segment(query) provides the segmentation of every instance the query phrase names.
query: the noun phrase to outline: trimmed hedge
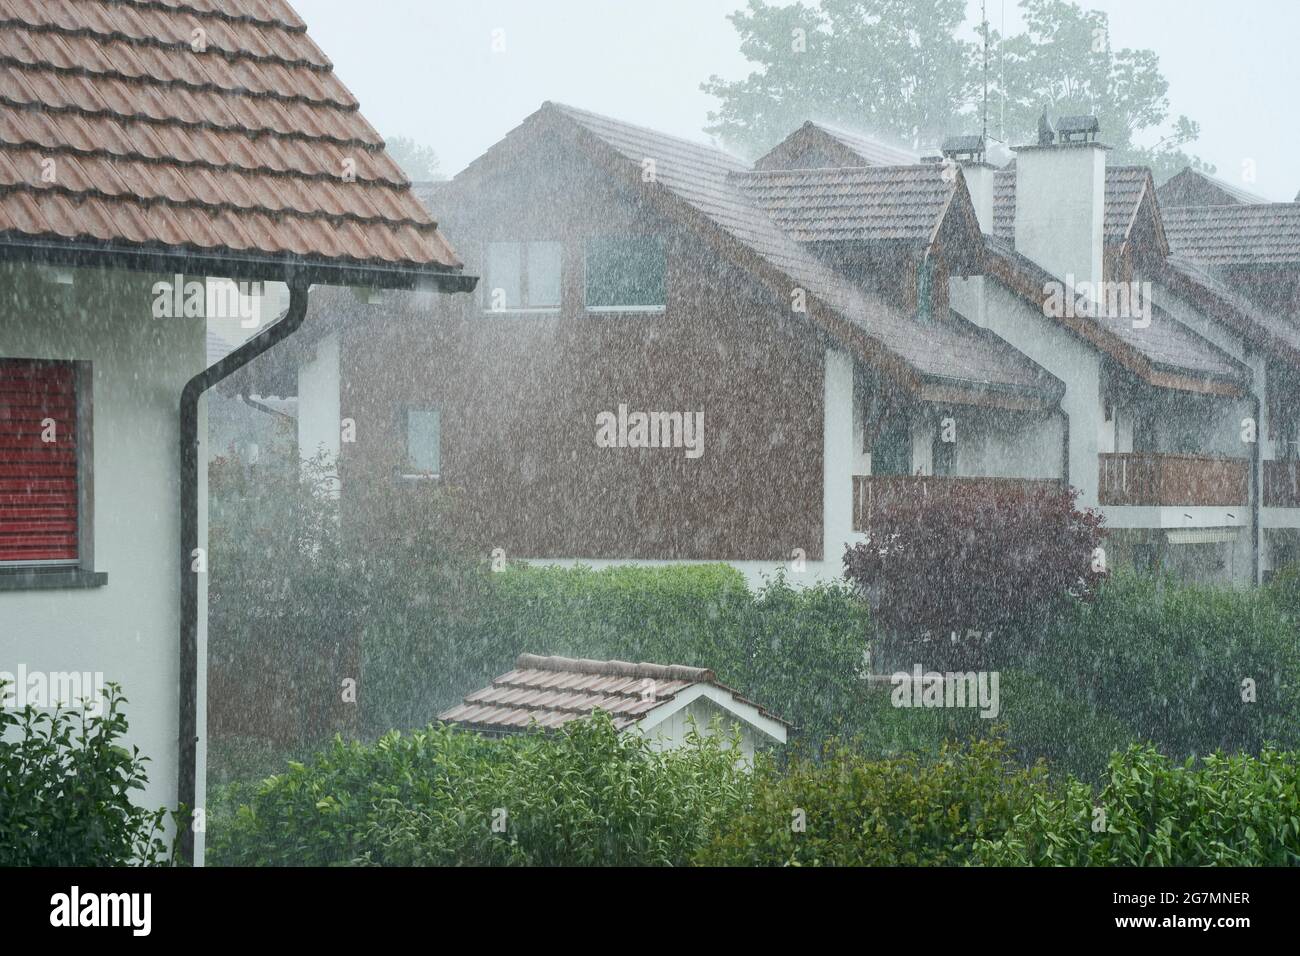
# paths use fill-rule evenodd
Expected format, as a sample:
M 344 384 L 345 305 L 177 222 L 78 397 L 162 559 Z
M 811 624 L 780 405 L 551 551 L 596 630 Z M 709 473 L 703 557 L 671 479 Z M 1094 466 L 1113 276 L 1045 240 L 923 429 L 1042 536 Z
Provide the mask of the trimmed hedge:
M 1215 754 L 1179 765 L 1148 746 L 1134 746 L 1112 758 L 1107 782 L 1100 792 L 1071 779 L 1060 790 L 1035 792 L 1030 805 L 1017 813 L 1014 823 L 1000 838 L 977 847 L 977 860 L 994 865 L 1149 866 L 1300 866 L 1300 753 L 1265 750 L 1260 756 Z
M 656 753 L 643 738 L 618 734 L 608 716 L 597 715 L 553 736 L 523 735 L 494 740 L 440 726 L 408 735 L 388 734 L 371 747 L 339 741 L 306 763 L 291 763 L 285 772 L 232 795 L 243 804 L 210 829 L 208 862 L 224 865 L 683 865 L 741 801 L 746 791 L 746 774 L 726 748 L 738 742 L 693 734 L 685 748 Z

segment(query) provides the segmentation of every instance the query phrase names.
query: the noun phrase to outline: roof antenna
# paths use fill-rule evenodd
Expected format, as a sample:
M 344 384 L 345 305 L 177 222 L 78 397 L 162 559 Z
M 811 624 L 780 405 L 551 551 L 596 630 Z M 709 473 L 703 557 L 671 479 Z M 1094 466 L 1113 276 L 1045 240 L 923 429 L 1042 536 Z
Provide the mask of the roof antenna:
M 983 44 L 983 92 L 982 115 L 982 128 L 981 135 L 983 140 L 987 142 L 988 126 L 988 90 L 989 68 L 989 27 L 986 9 L 986 0 L 981 0 L 981 9 Z

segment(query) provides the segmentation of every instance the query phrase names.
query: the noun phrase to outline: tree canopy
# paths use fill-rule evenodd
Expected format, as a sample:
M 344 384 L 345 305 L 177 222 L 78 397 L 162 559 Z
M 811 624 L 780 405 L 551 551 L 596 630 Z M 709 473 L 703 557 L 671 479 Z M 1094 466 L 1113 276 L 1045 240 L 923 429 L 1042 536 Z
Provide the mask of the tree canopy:
M 770 147 L 809 118 L 896 139 L 915 147 L 936 147 L 945 135 L 977 130 L 981 123 L 984 83 L 982 25 L 976 23 L 970 39 L 963 38 L 967 9 L 966 0 L 824 0 L 779 4 L 750 0 L 746 8 L 729 15 L 739 34 L 741 51 L 757 68 L 740 81 L 711 76 L 701 87 L 720 101 L 707 129 L 743 155 L 755 156 Z M 1021 0 L 1024 31 L 1005 38 L 989 27 L 988 128 L 991 137 L 1013 145 L 1033 140 L 1038 115 L 1097 114 L 1103 141 L 1114 149 L 1111 162 L 1149 164 L 1160 180 L 1188 165 L 1213 170 L 1182 150 L 1199 136 L 1199 125 L 1187 116 L 1170 117 L 1167 82 L 1153 50 L 1112 47 L 1107 15 L 1064 0 Z

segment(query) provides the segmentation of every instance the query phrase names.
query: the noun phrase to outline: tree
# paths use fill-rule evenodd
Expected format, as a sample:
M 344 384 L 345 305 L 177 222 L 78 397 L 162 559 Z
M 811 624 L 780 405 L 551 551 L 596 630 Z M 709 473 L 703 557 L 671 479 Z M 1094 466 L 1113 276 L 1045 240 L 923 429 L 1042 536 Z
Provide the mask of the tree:
M 844 557 L 846 577 L 869 599 L 878 634 L 872 650 L 891 663 L 922 662 L 929 666 L 969 666 L 995 662 L 1041 628 L 1070 597 L 1089 598 L 1106 573 L 1100 513 L 1075 510 L 1077 491 L 1045 485 L 1005 483 L 992 491 L 981 484 L 937 479 L 909 481 L 870 517 L 867 541 L 849 548 Z
M 395 136 L 385 140 L 385 151 L 402 169 L 405 174 L 414 182 L 438 180 L 443 178 L 439 169 L 440 164 L 437 154 L 431 147 L 420 144 L 408 137 Z
M 720 109 L 710 113 L 710 130 L 740 152 L 750 155 L 761 153 L 810 118 L 901 139 L 912 144 L 933 143 L 961 125 L 957 117 L 973 101 L 976 45 L 955 37 L 965 15 L 965 0 L 821 0 L 817 6 L 773 6 L 761 0 L 749 0 L 748 9 L 728 15 L 741 36 L 741 52 L 763 68 L 736 82 L 712 76 L 701 87 L 721 100 Z
M 810 118 L 910 141 L 914 146 L 936 146 L 945 135 L 975 129 L 981 121 L 984 76 L 981 43 L 961 40 L 956 33 L 966 20 L 965 0 L 821 0 L 816 4 L 770 5 L 762 0 L 749 0 L 748 8 L 729 16 L 741 36 L 741 52 L 760 68 L 741 81 L 728 81 L 713 75 L 701 87 L 721 101 L 708 129 L 741 154 L 758 155 Z M 1169 121 L 1168 85 L 1153 51 L 1112 48 L 1106 15 L 1063 0 L 1022 0 L 1025 32 L 1005 39 L 990 28 L 989 133 L 1013 144 L 1033 141 L 1038 117 L 1046 107 L 1051 116 L 1088 112 L 1099 117 L 1103 141 L 1114 148 L 1110 162 L 1149 164 L 1160 181 L 1187 165 L 1213 170 L 1181 149 L 1199 136 L 1199 125 L 1185 115 Z

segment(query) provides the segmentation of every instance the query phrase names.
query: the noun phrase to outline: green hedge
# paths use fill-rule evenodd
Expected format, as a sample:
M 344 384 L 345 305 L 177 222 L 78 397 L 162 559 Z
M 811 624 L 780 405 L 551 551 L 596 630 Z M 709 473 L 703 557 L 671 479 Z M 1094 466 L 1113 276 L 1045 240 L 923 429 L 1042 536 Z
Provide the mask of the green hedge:
M 1199 762 L 1174 763 L 1149 746 L 1134 746 L 1112 758 L 1106 785 L 1099 792 L 1073 779 L 1060 789 L 1035 791 L 1030 806 L 1020 809 L 1012 826 L 998 839 L 977 847 L 978 861 L 996 865 L 1149 866 L 1255 866 L 1300 864 L 1300 753 L 1265 750 L 1259 756 L 1211 754 Z
M 553 736 L 525 735 L 493 740 L 439 726 L 408 735 L 388 734 L 372 746 L 338 741 L 307 763 L 291 763 L 286 771 L 233 795 L 243 803 L 210 828 L 208 861 L 220 865 L 683 865 L 746 795 L 746 775 L 725 748 L 737 742 L 691 734 L 690 746 L 668 752 L 654 752 L 642 738 L 618 734 L 607 716 L 599 715 Z
M 1095 600 L 1077 603 L 1050 626 L 1037 646 L 1019 666 L 1076 701 L 1085 710 L 1103 714 L 1131 729 L 1134 740 L 1153 742 L 1162 751 L 1180 758 L 1221 750 L 1257 753 L 1270 743 L 1290 747 L 1300 744 L 1300 647 L 1294 627 L 1265 592 L 1187 585 L 1124 573 L 1107 582 Z M 1073 737 L 1090 733 L 1088 721 L 1069 729 Z M 1253 682 L 1255 701 L 1243 700 L 1246 679 Z
M 1001 741 L 979 739 L 966 748 L 945 748 L 931 761 L 914 754 L 873 761 L 852 750 L 836 750 L 820 762 L 797 760 L 783 773 L 769 767 L 756 773 L 749 809 L 729 823 L 696 858 L 704 865 L 826 865 L 835 866 L 948 865 L 969 863 L 979 842 L 999 838 L 1032 803 L 1036 792 L 1046 787 L 1044 770 L 1014 767 Z
M 495 740 L 440 727 L 408 735 L 389 734 L 372 746 L 343 743 L 237 794 L 238 808 L 209 816 L 209 863 L 242 865 L 950 865 L 1300 865 L 1300 753 L 1265 750 L 1259 757 L 1215 755 L 1178 765 L 1149 747 L 1134 746 L 1112 757 L 1106 783 L 1098 789 L 1071 776 L 1052 778 L 1041 764 L 1026 770 L 1000 739 L 979 740 L 926 757 L 914 753 L 880 760 L 850 749 L 834 749 L 820 761 L 797 758 L 784 769 L 761 758 L 753 772 L 738 767 L 721 739 L 695 737 L 683 749 L 655 753 L 639 738 L 618 735 L 601 715 L 552 736 L 531 735 Z
M 855 733 L 866 727 L 867 704 L 859 676 L 868 633 L 867 609 L 846 586 L 824 584 L 800 590 L 778 575 L 756 594 L 747 589 L 743 576 L 731 566 L 717 564 L 599 569 L 513 566 L 499 573 L 486 572 L 472 587 L 458 584 L 459 602 L 453 607 L 428 595 L 440 593 L 438 585 L 414 585 L 426 598 L 423 602 L 392 600 L 377 604 L 377 613 L 364 632 L 363 711 L 371 731 L 424 726 L 440 711 L 510 668 L 519 652 L 712 667 L 721 680 L 797 726 L 805 738 L 817 742 L 830 735 Z

